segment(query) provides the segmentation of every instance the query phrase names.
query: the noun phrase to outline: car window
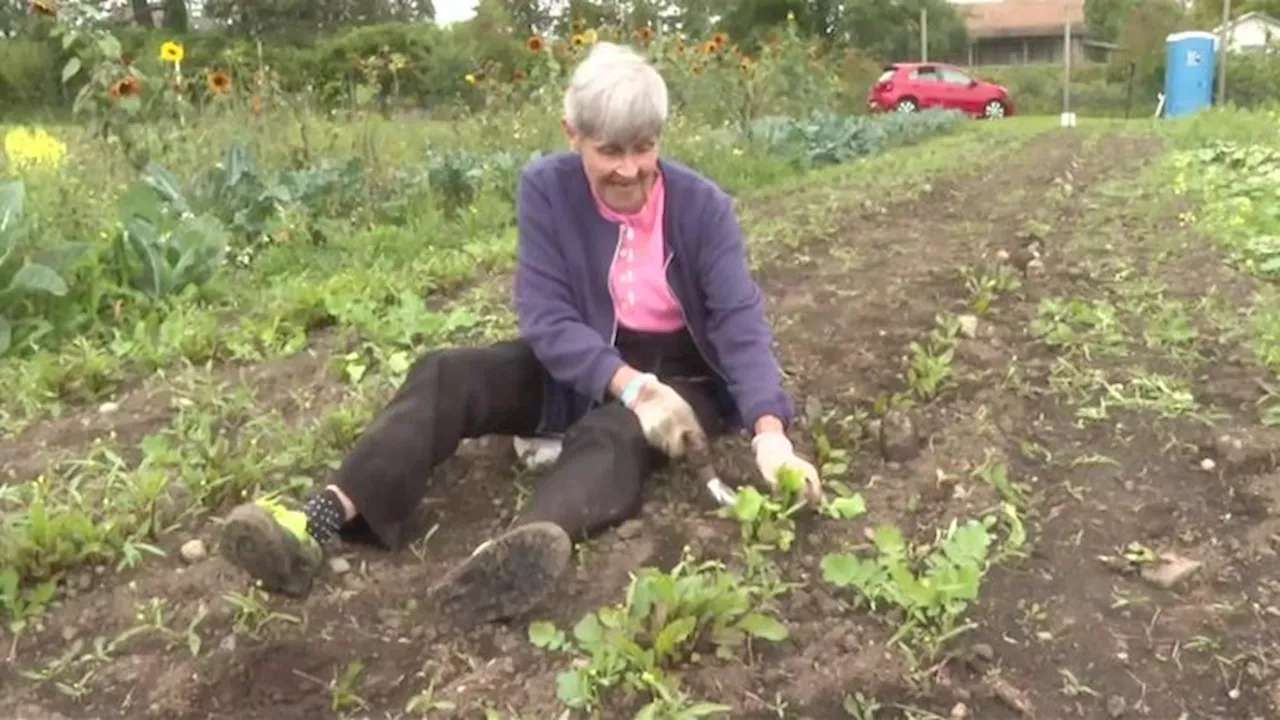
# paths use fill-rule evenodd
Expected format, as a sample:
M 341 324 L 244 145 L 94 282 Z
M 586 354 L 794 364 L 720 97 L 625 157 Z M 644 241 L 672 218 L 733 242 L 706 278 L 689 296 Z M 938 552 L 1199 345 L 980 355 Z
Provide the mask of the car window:
M 938 69 L 931 66 L 915 68 L 910 74 L 910 78 L 914 80 L 932 82 L 936 82 L 941 79 L 938 73 Z
M 883 83 L 889 81 L 893 76 L 895 72 L 894 68 L 891 67 L 884 70 L 879 78 L 878 77 L 877 83 Z
M 941 68 L 941 77 L 942 81 L 951 84 L 968 86 L 972 80 L 969 75 L 952 68 Z

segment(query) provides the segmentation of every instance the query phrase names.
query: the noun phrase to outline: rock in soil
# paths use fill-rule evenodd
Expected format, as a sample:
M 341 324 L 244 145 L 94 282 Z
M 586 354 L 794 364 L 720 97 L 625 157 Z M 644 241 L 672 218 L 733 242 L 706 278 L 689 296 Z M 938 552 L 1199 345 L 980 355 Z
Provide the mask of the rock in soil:
M 879 442 L 881 454 L 884 459 L 891 462 L 904 462 L 915 458 L 919 452 L 918 438 L 914 422 L 908 413 L 898 410 L 889 410 L 881 420 L 879 430 Z
M 180 555 L 186 562 L 192 564 L 200 562 L 207 558 L 207 549 L 203 541 L 199 539 L 193 539 L 184 543 L 180 548 Z
M 958 317 L 959 333 L 966 338 L 973 339 L 977 337 L 978 325 L 978 319 L 975 315 L 967 314 Z
M 1127 709 L 1127 703 L 1123 697 L 1114 695 L 1109 697 L 1106 704 L 1108 715 L 1112 718 L 1119 718 L 1123 716 Z

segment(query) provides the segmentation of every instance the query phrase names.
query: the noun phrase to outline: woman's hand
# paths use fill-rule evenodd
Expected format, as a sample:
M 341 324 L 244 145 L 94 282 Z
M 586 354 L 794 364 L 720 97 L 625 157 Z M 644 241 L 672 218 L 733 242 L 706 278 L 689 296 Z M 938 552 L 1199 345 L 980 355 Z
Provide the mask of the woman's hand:
M 707 450 L 709 441 L 692 407 L 670 386 L 660 381 L 654 375 L 637 373 L 629 379 L 620 396 L 622 403 L 636 414 L 647 441 L 670 458 L 680 458 L 690 452 L 702 453 Z
M 785 467 L 799 471 L 805 480 L 803 497 L 811 503 L 821 502 L 822 494 L 819 474 L 813 465 L 795 454 L 793 444 L 782 431 L 766 430 L 758 433 L 753 439 L 752 445 L 757 465 L 764 479 L 772 490 L 776 490 L 778 483 L 778 472 Z

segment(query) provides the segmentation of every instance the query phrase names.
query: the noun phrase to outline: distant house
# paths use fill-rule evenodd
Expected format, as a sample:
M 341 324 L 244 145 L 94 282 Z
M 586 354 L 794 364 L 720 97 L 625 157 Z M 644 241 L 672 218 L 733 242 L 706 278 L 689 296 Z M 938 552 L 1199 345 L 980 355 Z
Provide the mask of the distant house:
M 969 66 L 1047 63 L 1062 63 L 1065 56 L 1064 30 L 1069 23 L 1071 30 L 1071 56 L 1073 63 L 1096 58 L 1100 51 L 1105 52 L 1112 45 L 1094 41 L 1089 37 L 1084 16 L 1084 0 L 1064 0 L 1060 2 L 1047 2 L 1043 0 L 950 0 L 965 21 L 970 41 L 966 57 L 960 60 Z
M 1232 52 L 1277 52 L 1280 48 L 1280 20 L 1263 13 L 1254 11 L 1245 14 L 1234 20 L 1227 28 L 1227 47 Z M 1222 34 L 1222 25 L 1211 31 L 1220 38 Z

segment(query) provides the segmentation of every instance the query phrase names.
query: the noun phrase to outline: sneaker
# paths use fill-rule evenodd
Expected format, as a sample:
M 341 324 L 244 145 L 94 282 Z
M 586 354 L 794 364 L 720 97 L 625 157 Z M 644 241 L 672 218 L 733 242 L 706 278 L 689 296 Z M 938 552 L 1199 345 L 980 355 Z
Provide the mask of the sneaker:
M 307 596 L 324 561 L 324 551 L 307 530 L 308 519 L 302 511 L 289 509 L 273 499 L 266 498 L 238 506 L 229 514 L 221 534 L 219 552 L 230 562 L 260 582 L 267 590 L 299 598 Z
M 431 602 L 447 618 L 456 624 L 466 627 L 515 617 L 535 607 L 552 589 L 569 564 L 572 554 L 572 540 L 561 527 L 551 522 L 535 522 L 520 526 L 478 547 L 469 558 L 449 572 L 442 582 L 431 590 Z

